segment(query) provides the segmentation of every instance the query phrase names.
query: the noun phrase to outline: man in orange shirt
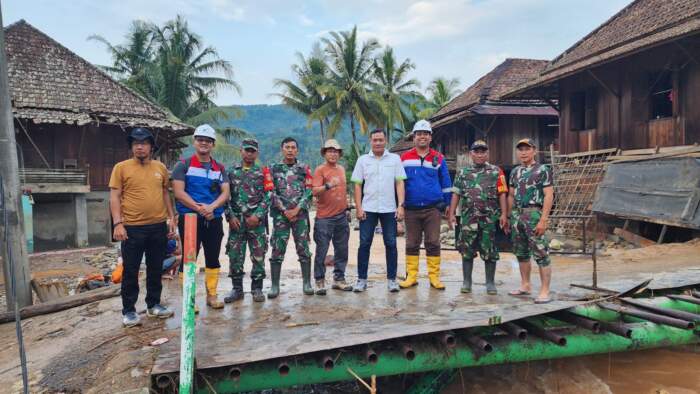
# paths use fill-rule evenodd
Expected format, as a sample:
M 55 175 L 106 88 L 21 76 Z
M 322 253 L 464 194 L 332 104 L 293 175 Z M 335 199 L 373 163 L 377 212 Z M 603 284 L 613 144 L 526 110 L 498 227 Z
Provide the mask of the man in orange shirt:
M 123 275 L 121 285 L 123 324 L 127 327 L 139 325 L 140 320 L 135 308 L 139 292 L 138 275 L 140 265 L 145 252 L 146 259 L 147 317 L 167 318 L 173 315 L 172 311 L 160 304 L 162 285 L 161 278 L 163 261 L 166 255 L 167 239 L 176 237 L 176 226 L 173 208 L 168 189 L 169 175 L 165 165 L 159 161 L 151 159 L 151 155 L 155 148 L 155 138 L 146 128 L 134 128 L 127 139 L 133 158 L 118 163 L 114 166 L 109 183 L 110 190 L 110 206 L 114 229 L 113 239 L 120 241 L 123 258 Z
M 342 154 L 342 148 L 335 139 L 328 139 L 320 151 L 326 162 L 317 167 L 314 172 L 312 187 L 312 193 L 317 199 L 317 211 L 314 226 L 314 241 L 316 245 L 316 252 L 314 262 L 314 275 L 316 283 L 315 295 L 326 295 L 325 278 L 325 260 L 330 242 L 333 241 L 334 253 L 334 278 L 332 288 L 350 292 L 353 288 L 345 280 L 345 270 L 348 258 L 349 223 L 347 217 L 347 190 L 345 170 L 338 162 Z

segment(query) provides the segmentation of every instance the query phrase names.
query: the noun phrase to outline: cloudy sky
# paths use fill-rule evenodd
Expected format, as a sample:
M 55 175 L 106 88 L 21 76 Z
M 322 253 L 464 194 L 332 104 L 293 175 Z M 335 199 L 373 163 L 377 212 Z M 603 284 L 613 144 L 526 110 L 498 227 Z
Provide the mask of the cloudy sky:
M 307 1 L 245 0 L 5 0 L 2 4 L 4 25 L 23 19 L 46 33 L 81 56 L 96 64 L 109 64 L 110 58 L 101 43 L 86 40 L 91 34 L 100 34 L 113 43 L 121 43 L 131 20 L 140 19 L 161 23 L 181 14 L 189 21 L 191 29 L 201 35 L 207 45 L 213 45 L 224 59 L 232 62 L 236 79 L 242 87 L 242 95 L 222 90 L 216 100 L 221 105 L 274 103 L 272 80 L 276 78 L 291 78 L 290 65 L 295 59 L 295 52 L 308 52 L 313 43 L 330 31 L 347 30 L 357 25 L 362 37 L 375 37 L 383 44 L 392 45 L 399 59 L 410 58 L 416 65 L 413 75 L 425 87 L 432 78 L 439 76 L 459 78 L 461 89 L 466 87 L 508 57 L 551 59 L 572 45 L 627 4 L 629 0 L 590 0 L 585 2 L 570 0 L 361 0 L 321 0 Z

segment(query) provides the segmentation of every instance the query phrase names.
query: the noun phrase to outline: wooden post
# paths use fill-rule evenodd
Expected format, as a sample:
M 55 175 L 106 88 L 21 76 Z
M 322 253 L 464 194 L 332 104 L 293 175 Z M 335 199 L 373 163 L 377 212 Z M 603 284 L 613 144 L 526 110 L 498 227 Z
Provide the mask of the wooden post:
M 196 245 L 197 215 L 193 213 L 187 213 L 184 218 L 185 222 L 183 238 L 184 272 L 182 307 L 181 340 L 180 362 L 179 393 L 186 394 L 192 393 L 194 374 L 195 316 L 194 306 L 196 289 L 195 290 L 196 264 Z

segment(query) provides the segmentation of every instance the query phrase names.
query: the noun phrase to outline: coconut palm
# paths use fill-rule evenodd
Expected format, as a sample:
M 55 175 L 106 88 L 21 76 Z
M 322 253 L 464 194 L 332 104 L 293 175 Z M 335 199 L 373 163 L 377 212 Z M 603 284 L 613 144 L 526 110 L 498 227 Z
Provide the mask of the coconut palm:
M 282 90 L 282 93 L 277 93 L 272 95 L 280 98 L 284 104 L 302 114 L 306 115 L 309 121 L 307 127 L 315 120 L 319 122 L 321 141 L 322 146 L 326 138 L 326 134 L 325 130 L 328 122 L 328 117 L 322 117 L 314 118 L 312 115 L 328 101 L 328 98 L 322 93 L 320 89 L 327 80 L 328 76 L 328 67 L 325 61 L 324 55 L 319 46 L 315 45 L 310 56 L 307 58 L 302 53 L 297 53 L 298 64 L 292 65 L 292 70 L 298 82 L 296 83 L 292 81 L 284 79 L 274 79 L 274 86 Z
M 112 66 L 99 66 L 118 79 L 120 79 L 130 87 L 143 94 L 148 96 L 148 88 L 149 69 L 153 63 L 155 52 L 153 40 L 153 34 L 154 26 L 147 22 L 136 20 L 131 23 L 128 31 L 125 44 L 117 45 L 112 44 L 102 36 L 94 34 L 87 39 L 97 41 L 105 45 L 112 58 Z
M 240 93 L 240 87 L 233 79 L 233 69 L 229 62 L 219 58 L 217 51 L 212 47 L 204 47 L 200 37 L 189 30 L 186 20 L 181 16 L 168 22 L 161 28 L 155 28 L 153 32 L 154 42 L 158 45 L 156 63 L 158 69 L 156 82 L 157 92 L 153 92 L 159 103 L 166 107 L 181 119 L 186 119 L 214 106 L 212 99 L 217 88 L 229 88 Z M 224 73 L 223 77 L 212 75 L 219 72 Z
M 419 114 L 422 118 L 428 118 L 453 99 L 459 92 L 458 87 L 460 82 L 458 78 L 449 79 L 438 77 L 433 79 L 427 89 L 427 91 L 429 98 L 426 103 L 426 108 L 422 110 Z
M 311 115 L 315 119 L 331 118 L 328 130 L 329 136 L 333 136 L 342 124 L 344 119 L 349 120 L 354 150 L 359 155 L 357 136 L 358 126 L 361 134 L 366 134 L 371 124 L 377 125 L 381 124 L 380 108 L 368 89 L 373 69 L 373 61 L 372 54 L 380 46 L 376 40 L 370 39 L 361 44 L 358 41 L 356 26 L 350 31 L 329 33 L 329 37 L 322 38 L 329 61 L 329 77 L 319 90 L 330 99 Z
M 400 131 L 405 129 L 403 112 L 407 110 L 413 101 L 417 99 L 418 92 L 413 89 L 419 87 L 419 82 L 415 79 L 406 80 L 408 72 L 416 67 L 408 58 L 399 64 L 394 54 L 393 50 L 390 46 L 386 46 L 383 52 L 374 60 L 373 67 L 373 77 L 372 90 L 378 96 L 380 105 L 384 116 L 384 123 L 387 133 L 388 141 L 392 141 L 391 134 L 396 126 Z

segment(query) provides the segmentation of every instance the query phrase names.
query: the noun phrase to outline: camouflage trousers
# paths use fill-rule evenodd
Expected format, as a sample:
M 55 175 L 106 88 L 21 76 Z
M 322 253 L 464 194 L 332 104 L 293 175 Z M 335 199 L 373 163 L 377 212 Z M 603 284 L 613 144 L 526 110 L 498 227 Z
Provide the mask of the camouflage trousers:
M 272 248 L 270 264 L 282 264 L 286 251 L 290 233 L 293 235 L 299 263 L 311 263 L 311 255 L 309 247 L 310 241 L 310 224 L 308 212 L 302 211 L 299 215 L 297 221 L 291 222 L 281 213 L 273 212 L 273 232 L 270 241 Z
M 514 208 L 511 219 L 511 233 L 514 253 L 519 261 L 529 261 L 531 256 L 534 255 L 534 259 L 540 267 L 545 267 L 550 265 L 550 259 L 548 253 L 548 247 L 544 235 L 539 236 L 535 235 L 535 228 L 541 217 L 541 209 L 528 208 L 524 209 Z
M 473 259 L 478 252 L 482 260 L 487 261 L 498 261 L 500 256 L 496 247 L 496 234 L 497 216 L 478 216 L 471 213 L 462 213 L 461 218 L 456 247 L 464 259 Z
M 230 278 L 237 279 L 244 277 L 244 264 L 247 245 L 250 250 L 250 258 L 252 263 L 251 278 L 254 281 L 265 279 L 265 269 L 264 260 L 267 249 L 267 237 L 265 224 L 261 224 L 252 229 L 248 229 L 243 225 L 236 231 L 231 229 L 229 233 L 229 237 L 227 245 L 227 253 L 230 263 Z

